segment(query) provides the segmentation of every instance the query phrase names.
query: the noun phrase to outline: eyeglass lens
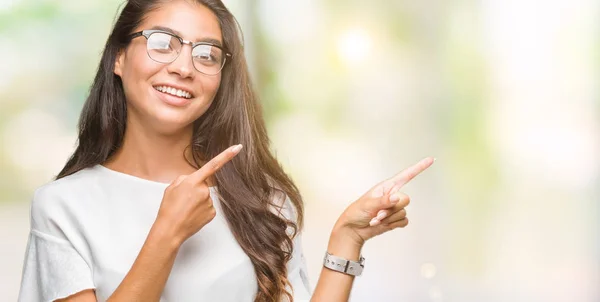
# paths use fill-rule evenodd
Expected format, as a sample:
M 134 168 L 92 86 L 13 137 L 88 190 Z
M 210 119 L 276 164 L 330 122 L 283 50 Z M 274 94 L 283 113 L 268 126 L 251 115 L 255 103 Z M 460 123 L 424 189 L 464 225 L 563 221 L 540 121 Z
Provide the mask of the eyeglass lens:
M 163 63 L 171 63 L 177 58 L 182 48 L 182 42 L 176 37 L 167 33 L 155 32 L 148 37 L 147 46 L 148 55 L 155 61 Z M 206 74 L 213 75 L 219 73 L 224 64 L 224 55 L 222 49 L 206 44 L 197 44 L 192 50 L 192 56 L 194 67 L 199 71 Z

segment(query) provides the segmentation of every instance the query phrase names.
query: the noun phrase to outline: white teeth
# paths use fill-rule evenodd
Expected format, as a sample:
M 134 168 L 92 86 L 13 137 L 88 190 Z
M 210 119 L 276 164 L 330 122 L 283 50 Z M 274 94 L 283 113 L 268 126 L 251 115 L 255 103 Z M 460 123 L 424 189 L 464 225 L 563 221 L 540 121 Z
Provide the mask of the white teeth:
M 174 87 L 162 86 L 155 86 L 154 88 L 159 91 L 165 93 L 180 97 L 188 98 L 188 99 L 192 97 L 192 95 L 188 92 L 178 89 L 172 88 Z

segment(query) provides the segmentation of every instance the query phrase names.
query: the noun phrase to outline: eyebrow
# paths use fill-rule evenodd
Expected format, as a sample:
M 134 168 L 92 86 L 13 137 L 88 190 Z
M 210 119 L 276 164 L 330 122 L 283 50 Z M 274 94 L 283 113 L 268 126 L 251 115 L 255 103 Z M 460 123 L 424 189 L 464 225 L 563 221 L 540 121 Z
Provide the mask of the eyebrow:
M 153 27 L 149 29 L 156 30 L 160 30 L 174 34 L 180 37 L 183 35 L 179 32 L 175 30 L 168 27 L 160 26 L 153 26 Z M 203 42 L 210 43 L 216 45 L 220 47 L 223 47 L 221 41 L 217 39 L 206 37 L 195 42 L 193 43 Z

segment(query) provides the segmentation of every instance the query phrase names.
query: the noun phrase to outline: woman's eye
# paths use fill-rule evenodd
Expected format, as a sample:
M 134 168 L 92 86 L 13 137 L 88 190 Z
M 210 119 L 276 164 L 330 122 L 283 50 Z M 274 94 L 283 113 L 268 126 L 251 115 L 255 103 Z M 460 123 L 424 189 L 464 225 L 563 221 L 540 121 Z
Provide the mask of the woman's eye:
M 195 59 L 205 62 L 219 62 L 221 58 L 220 57 L 218 53 L 221 49 L 214 47 L 210 45 L 199 45 L 194 48 L 193 55 Z

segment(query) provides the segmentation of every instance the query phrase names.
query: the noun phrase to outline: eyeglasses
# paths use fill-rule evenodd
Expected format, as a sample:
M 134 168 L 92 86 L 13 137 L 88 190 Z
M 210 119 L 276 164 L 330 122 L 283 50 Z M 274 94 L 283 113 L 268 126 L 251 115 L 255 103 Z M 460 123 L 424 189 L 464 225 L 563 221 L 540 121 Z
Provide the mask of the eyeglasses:
M 130 40 L 143 35 L 147 40 L 147 53 L 150 58 L 156 62 L 168 64 L 176 60 L 181 52 L 184 43 L 192 46 L 192 61 L 196 70 L 207 75 L 216 75 L 221 71 L 225 64 L 227 57 L 231 57 L 232 55 L 219 46 L 208 42 L 199 42 L 195 43 L 183 39 L 175 34 L 161 30 L 144 30 L 130 35 Z

